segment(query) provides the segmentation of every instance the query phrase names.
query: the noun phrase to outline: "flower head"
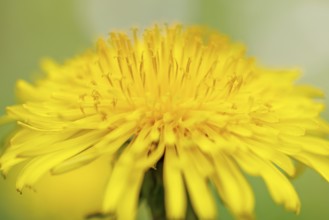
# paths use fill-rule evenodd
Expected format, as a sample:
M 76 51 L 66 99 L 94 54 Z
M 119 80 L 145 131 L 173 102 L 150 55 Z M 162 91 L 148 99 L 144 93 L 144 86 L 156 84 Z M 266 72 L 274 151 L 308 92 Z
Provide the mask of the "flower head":
M 200 219 L 213 219 L 217 214 L 209 185 L 214 186 L 225 204 L 237 218 L 246 219 L 253 217 L 254 201 L 252 190 L 245 178 L 244 173 L 263 178 L 274 201 L 295 212 L 299 213 L 300 203 L 297 194 L 287 178 L 296 174 L 296 163 L 302 163 L 314 169 L 329 181 L 329 142 L 323 138 L 329 132 L 329 126 L 318 116 L 324 107 L 316 98 L 321 96 L 321 92 L 311 87 L 294 85 L 294 81 L 298 75 L 298 70 L 271 70 L 262 68 L 252 59 L 245 56 L 243 46 L 230 43 L 227 38 L 217 33 L 198 27 L 183 28 L 177 25 L 160 28 L 156 26 L 146 30 L 141 38 L 134 28 L 131 37 L 124 33 L 111 33 L 107 43 L 101 38 L 97 43 L 97 50 L 85 53 L 60 66 L 48 60 L 43 65 L 46 75 L 33 84 L 19 80 L 17 87 L 22 103 L 7 108 L 7 118 L 17 121 L 18 127 L 0 161 L 2 172 L 6 174 L 15 164 L 26 162 L 17 180 L 17 188 L 20 192 L 24 186 L 33 186 L 42 175 L 50 171 L 55 174 L 65 172 L 82 166 L 102 157 L 108 158 L 110 177 L 104 196 L 102 212 L 114 214 L 120 219 L 132 219 L 135 215 L 145 174 L 160 164 L 163 165 L 154 171 L 163 174 L 163 182 L 166 216 L 170 219 L 184 219 L 189 199 L 194 211 Z

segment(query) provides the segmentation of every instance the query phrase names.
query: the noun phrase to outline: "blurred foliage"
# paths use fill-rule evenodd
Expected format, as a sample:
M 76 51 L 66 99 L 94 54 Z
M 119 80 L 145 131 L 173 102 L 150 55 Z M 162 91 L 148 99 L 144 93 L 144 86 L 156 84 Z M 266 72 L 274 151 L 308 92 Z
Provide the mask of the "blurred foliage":
M 304 73 L 303 82 L 312 84 L 320 87 L 328 92 L 329 72 L 328 60 L 329 54 L 329 44 L 327 40 L 329 36 L 329 29 L 325 28 L 329 20 L 329 2 L 325 0 L 295 0 L 289 1 L 281 0 L 273 1 L 251 0 L 242 2 L 237 0 L 228 1 L 226 0 L 212 0 L 206 1 L 199 5 L 201 9 L 199 16 L 196 20 L 201 23 L 214 27 L 227 34 L 236 41 L 240 41 L 246 45 L 248 54 L 255 57 L 263 64 L 278 67 L 300 67 Z
M 59 0 L 55 1 L 43 0 L 30 0 L 27 2 L 19 0 L 2 0 L 0 3 L 0 26 L 1 30 L 0 41 L 0 57 L 1 79 L 0 84 L 2 93 L 1 98 L 1 107 L 13 102 L 13 90 L 15 82 L 18 78 L 28 78 L 32 74 L 39 71 L 39 60 L 44 57 L 48 56 L 60 61 L 73 55 L 80 52 L 90 44 L 83 36 L 80 29 L 74 13 L 72 13 L 75 1 L 69 0 Z M 3 108 L 1 108 L 0 112 L 3 112 Z

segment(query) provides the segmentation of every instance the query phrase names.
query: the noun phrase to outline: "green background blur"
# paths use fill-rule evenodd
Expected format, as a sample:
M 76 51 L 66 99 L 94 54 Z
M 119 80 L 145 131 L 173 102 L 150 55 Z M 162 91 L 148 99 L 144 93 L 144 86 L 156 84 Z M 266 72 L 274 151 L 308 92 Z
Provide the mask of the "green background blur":
M 204 24 L 218 29 L 229 36 L 234 40 L 246 44 L 250 56 L 256 57 L 262 63 L 272 67 L 299 67 L 304 70 L 304 76 L 300 81 L 318 86 L 329 94 L 329 0 L 272 0 L 268 1 L 256 0 L 243 1 L 239 0 L 211 0 L 207 1 L 197 0 L 166 1 L 150 0 L 129 1 L 99 0 L 0 0 L 0 113 L 3 114 L 5 106 L 15 103 L 14 92 L 15 81 L 20 78 L 30 80 L 39 73 L 39 62 L 41 58 L 50 57 L 61 62 L 91 47 L 98 36 L 106 36 L 108 31 L 120 29 L 127 29 L 132 26 L 144 27 L 157 22 L 181 22 L 185 24 Z M 312 219 L 323 220 L 329 219 L 329 184 L 312 171 L 307 170 L 304 174 L 293 182 L 300 196 L 302 204 L 302 210 L 299 216 L 287 212 L 281 207 L 273 203 L 262 181 L 256 178 L 250 178 L 256 195 L 256 213 L 257 219 L 264 220 L 291 219 L 308 220 Z M 22 203 L 14 185 L 14 177 L 10 177 L 8 181 L 0 180 L 0 219 L 7 220 L 36 219 L 40 218 L 30 206 L 27 197 Z M 233 218 L 219 203 L 219 218 L 224 220 Z M 63 219 L 63 214 L 59 215 L 53 212 L 51 217 L 45 217 L 40 219 Z M 9 132 L 10 127 L 0 129 L 0 135 L 3 136 Z M 139 214 L 140 218 L 146 218 L 143 212 Z M 327 119 L 329 114 L 328 109 L 324 114 Z M 43 206 L 39 209 L 48 209 Z

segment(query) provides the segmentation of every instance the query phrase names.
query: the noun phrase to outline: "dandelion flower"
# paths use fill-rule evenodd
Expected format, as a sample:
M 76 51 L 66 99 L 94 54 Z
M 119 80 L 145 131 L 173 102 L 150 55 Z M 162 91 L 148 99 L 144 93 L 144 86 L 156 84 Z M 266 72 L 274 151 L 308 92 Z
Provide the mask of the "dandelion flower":
M 47 172 L 58 174 L 80 167 L 100 158 L 108 158 L 110 176 L 105 190 L 102 213 L 115 215 L 119 219 L 134 219 L 147 173 L 151 171 L 159 176 L 164 192 L 164 204 L 167 219 L 183 219 L 190 204 L 199 219 L 214 219 L 217 215 L 211 188 L 214 187 L 226 207 L 239 219 L 253 219 L 254 199 L 252 190 L 245 178 L 245 174 L 262 177 L 274 201 L 287 209 L 299 213 L 300 201 L 288 177 L 295 177 L 298 164 L 303 164 L 314 169 L 329 182 L 329 143 L 325 138 L 329 131 L 329 125 L 318 116 L 324 108 L 319 99 L 322 95 L 321 91 L 308 86 L 296 85 L 295 81 L 299 74 L 298 70 L 273 70 L 264 68 L 246 56 L 242 45 L 231 43 L 225 36 L 201 27 L 190 27 L 184 28 L 179 25 L 161 27 L 155 26 L 144 31 L 142 36 L 133 28 L 131 35 L 119 32 L 111 33 L 107 42 L 101 38 L 97 43 L 97 48 L 60 65 L 48 60 L 43 63 L 45 75 L 33 84 L 18 80 L 17 89 L 21 103 L 7 108 L 7 115 L 2 119 L 16 121 L 18 126 L 0 160 L 2 173 L 6 174 L 16 164 L 25 163 L 17 179 L 17 190 L 21 192 L 24 187 L 31 187 Z

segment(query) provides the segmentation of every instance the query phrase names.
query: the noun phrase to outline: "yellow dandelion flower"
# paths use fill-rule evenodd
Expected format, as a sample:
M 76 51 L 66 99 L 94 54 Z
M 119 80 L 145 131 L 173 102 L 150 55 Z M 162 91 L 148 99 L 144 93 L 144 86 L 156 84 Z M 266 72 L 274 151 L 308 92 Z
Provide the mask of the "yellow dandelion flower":
M 15 164 L 26 163 L 17 179 L 17 188 L 19 192 L 25 187 L 31 187 L 47 172 L 58 174 L 83 166 L 99 158 L 107 158 L 111 174 L 104 195 L 102 213 L 115 215 L 119 219 L 134 219 L 145 179 L 149 172 L 160 178 L 158 185 L 163 187 L 165 212 L 168 219 L 183 219 L 190 204 L 199 219 L 214 219 L 217 215 L 210 187 L 214 187 L 229 210 L 239 219 L 253 219 L 254 199 L 252 190 L 243 173 L 262 177 L 275 202 L 296 213 L 300 210 L 299 198 L 288 178 L 296 175 L 297 164 L 304 164 L 312 168 L 329 181 L 329 142 L 323 138 L 329 131 L 329 125 L 319 117 L 323 107 L 317 98 L 322 95 L 319 90 L 306 86 L 297 86 L 294 82 L 298 75 L 298 70 L 272 70 L 263 68 L 246 56 L 242 45 L 230 43 L 226 37 L 200 27 L 183 28 L 179 25 L 161 27 L 155 26 L 144 31 L 142 38 L 134 28 L 130 37 L 122 32 L 111 33 L 107 42 L 101 39 L 97 42 L 97 49 L 77 57 L 60 66 L 48 60 L 43 65 L 46 75 L 33 84 L 18 80 L 17 87 L 21 103 L 7 108 L 7 118 L 18 122 L 18 127 L 1 159 L 1 170 L 5 175 Z

